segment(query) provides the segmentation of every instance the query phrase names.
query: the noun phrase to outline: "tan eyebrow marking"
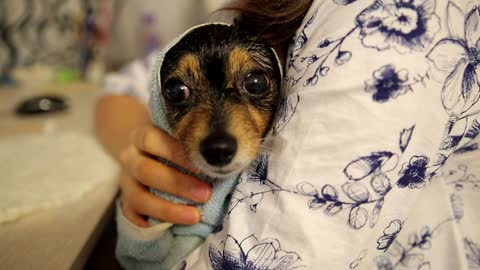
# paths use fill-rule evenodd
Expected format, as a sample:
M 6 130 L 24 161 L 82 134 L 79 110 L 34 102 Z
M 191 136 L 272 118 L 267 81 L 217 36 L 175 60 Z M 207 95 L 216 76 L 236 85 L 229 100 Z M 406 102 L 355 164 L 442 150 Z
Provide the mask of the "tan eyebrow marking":
M 231 50 L 228 55 L 227 64 L 228 65 L 226 77 L 228 87 L 233 87 L 235 77 L 243 71 L 251 69 L 255 66 L 259 66 L 258 64 L 252 56 L 252 55 L 247 49 L 240 47 L 236 47 Z
M 179 78 L 183 80 L 192 79 L 196 82 L 200 81 L 201 75 L 200 62 L 198 56 L 194 55 L 195 54 L 188 53 L 183 56 L 179 59 L 175 70 L 170 74 L 169 74 L 168 78 L 175 77 Z

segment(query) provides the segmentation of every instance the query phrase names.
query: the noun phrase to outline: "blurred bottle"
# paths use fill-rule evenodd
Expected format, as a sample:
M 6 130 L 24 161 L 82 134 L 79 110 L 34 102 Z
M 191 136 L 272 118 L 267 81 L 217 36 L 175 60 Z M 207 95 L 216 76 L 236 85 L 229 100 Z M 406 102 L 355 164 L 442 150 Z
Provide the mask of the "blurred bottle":
M 105 66 L 103 60 L 103 55 L 110 36 L 112 20 L 111 3 L 109 0 L 98 0 L 95 9 L 91 8 L 87 9 L 87 14 L 85 20 L 85 25 L 84 50 L 82 68 L 82 77 L 86 80 L 92 82 L 100 82 L 105 72 Z
M 149 13 L 144 13 L 141 18 L 143 27 L 142 26 L 143 32 L 143 56 L 145 57 L 151 53 L 159 48 L 160 44 L 158 37 L 155 32 L 155 17 L 153 14 Z

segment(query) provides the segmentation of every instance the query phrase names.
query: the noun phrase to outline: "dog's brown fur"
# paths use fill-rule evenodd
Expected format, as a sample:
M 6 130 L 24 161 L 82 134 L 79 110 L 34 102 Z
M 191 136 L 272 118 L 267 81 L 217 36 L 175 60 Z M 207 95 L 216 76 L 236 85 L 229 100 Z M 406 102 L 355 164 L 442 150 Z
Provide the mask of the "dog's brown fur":
M 255 41 L 242 35 L 236 37 L 237 33 L 231 31 L 230 36 L 224 36 L 226 40 L 214 42 L 208 47 L 200 47 L 196 50 L 188 50 L 184 52 L 177 52 L 176 60 L 166 64 L 169 68 L 163 69 L 162 84 L 172 80 L 180 81 L 189 89 L 183 104 L 170 104 L 166 98 L 167 118 L 175 136 L 182 144 L 187 155 L 194 164 L 208 173 L 219 176 L 226 174 L 237 173 L 250 163 L 258 154 L 263 139 L 271 125 L 280 95 L 280 72 L 274 55 L 268 47 L 263 44 L 255 44 Z M 232 162 L 220 173 L 213 172 L 221 168 L 212 168 L 202 157 L 199 147 L 203 140 L 215 132 L 226 133 L 236 140 L 238 149 Z M 269 90 L 261 96 L 253 96 L 243 88 L 244 79 L 253 72 L 258 72 L 265 75 L 269 82 Z

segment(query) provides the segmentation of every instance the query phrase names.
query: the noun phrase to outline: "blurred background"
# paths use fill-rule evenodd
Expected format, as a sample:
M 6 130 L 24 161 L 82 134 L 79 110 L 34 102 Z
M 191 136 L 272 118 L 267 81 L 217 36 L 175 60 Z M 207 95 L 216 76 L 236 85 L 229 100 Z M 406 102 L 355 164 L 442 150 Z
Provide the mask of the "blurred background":
M 212 12 L 224 5 L 224 0 L 48 0 L 0 0 L 0 269 L 117 269 L 118 265 L 114 259 L 115 231 L 114 204 L 118 189 L 118 166 L 103 150 L 95 138 L 93 124 L 95 104 L 105 75 L 117 71 L 134 59 L 138 59 L 165 45 L 173 38 L 190 27 L 203 22 L 224 20 L 220 15 L 211 16 Z
M 10 79 L 17 79 L 21 81 L 25 72 L 30 68 L 44 68 L 42 76 L 50 75 L 58 79 L 70 79 L 62 76 L 74 76 L 85 75 L 84 79 L 99 79 L 102 71 L 114 69 L 135 58 L 139 57 L 164 44 L 181 32 L 191 26 L 205 21 L 209 15 L 226 1 L 218 0 L 203 1 L 199 0 L 157 1 L 153 0 L 139 0 L 135 1 L 119 0 L 1 0 L 0 5 L 0 70 L 4 84 Z M 88 69 L 91 63 L 97 64 L 94 68 Z M 102 63 L 95 63 L 99 57 Z

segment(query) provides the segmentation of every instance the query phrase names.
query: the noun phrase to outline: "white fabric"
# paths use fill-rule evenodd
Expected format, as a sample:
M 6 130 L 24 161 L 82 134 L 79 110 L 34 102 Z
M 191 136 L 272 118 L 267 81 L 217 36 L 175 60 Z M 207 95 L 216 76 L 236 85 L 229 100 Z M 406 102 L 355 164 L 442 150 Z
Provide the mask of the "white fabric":
M 291 46 L 286 68 L 286 83 L 289 94 L 274 128 L 273 151 L 261 156 L 243 176 L 233 197 L 223 230 L 212 236 L 179 267 L 183 269 L 207 270 L 234 269 L 383 269 L 416 269 L 423 270 L 480 269 L 480 153 L 478 145 L 480 129 L 479 117 L 480 107 L 480 1 L 416 0 L 384 0 L 380 1 L 340 0 L 315 0 Z M 137 90 L 146 93 L 149 87 Z
M 158 51 L 154 51 L 143 59 L 139 59 L 134 61 L 117 73 L 110 73 L 106 75 L 100 95 L 115 95 L 126 94 L 136 98 L 145 104 L 148 104 L 150 93 L 153 69 Z
M 107 181 L 114 181 L 118 174 L 118 168 L 116 164 L 103 150 L 92 135 L 72 133 L 57 133 L 59 134 L 27 135 L 5 138 L 0 141 L 0 223 L 11 222 L 21 217 L 49 208 L 62 205 L 68 202 L 78 199 L 83 195 L 92 190 L 98 185 Z

